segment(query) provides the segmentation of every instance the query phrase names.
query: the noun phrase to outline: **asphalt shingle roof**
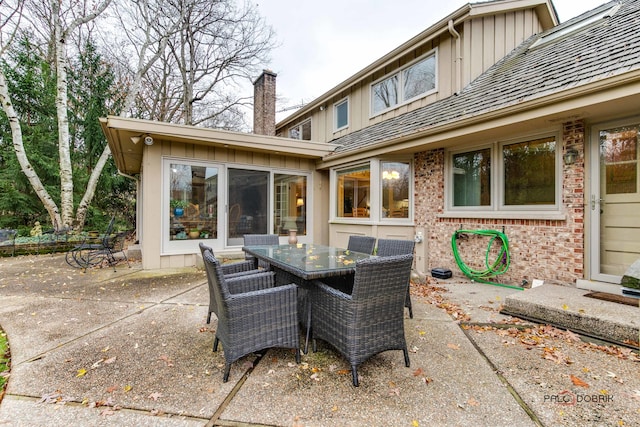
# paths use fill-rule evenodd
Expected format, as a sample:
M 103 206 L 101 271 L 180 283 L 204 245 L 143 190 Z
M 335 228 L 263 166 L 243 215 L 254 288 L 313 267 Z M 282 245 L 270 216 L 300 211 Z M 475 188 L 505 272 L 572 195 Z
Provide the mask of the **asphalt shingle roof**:
M 615 6 L 618 2 L 610 2 L 539 35 L 532 36 L 504 58 L 481 75 L 458 94 L 346 135 L 330 142 L 340 145 L 334 153 L 343 153 L 419 132 L 428 128 L 487 113 L 553 94 L 640 68 L 640 0 L 620 1 L 620 8 L 611 16 L 549 42 L 530 48 L 539 38 L 564 29 L 582 20 L 585 16 L 600 13 Z

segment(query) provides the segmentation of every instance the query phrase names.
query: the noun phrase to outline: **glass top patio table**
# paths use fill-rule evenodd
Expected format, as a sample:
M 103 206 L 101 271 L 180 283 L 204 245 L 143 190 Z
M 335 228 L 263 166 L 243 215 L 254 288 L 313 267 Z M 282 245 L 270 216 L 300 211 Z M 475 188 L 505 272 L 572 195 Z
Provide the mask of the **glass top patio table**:
M 347 250 L 347 249 L 315 244 L 303 243 L 267 246 L 249 246 L 243 247 L 243 251 L 274 266 L 291 273 L 305 280 L 311 280 L 335 276 L 349 275 L 355 272 L 356 261 L 369 258 L 373 255 Z

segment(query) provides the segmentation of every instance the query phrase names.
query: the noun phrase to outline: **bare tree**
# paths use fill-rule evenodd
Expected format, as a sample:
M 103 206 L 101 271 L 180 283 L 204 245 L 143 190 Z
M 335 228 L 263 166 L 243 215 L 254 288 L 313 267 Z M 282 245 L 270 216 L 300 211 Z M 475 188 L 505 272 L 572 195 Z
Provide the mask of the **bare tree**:
M 172 0 L 169 13 L 181 24 L 178 30 L 169 40 L 168 51 L 147 76 L 150 83 L 147 87 L 153 89 L 151 93 L 144 91 L 145 99 L 152 100 L 154 109 L 148 110 L 152 118 L 192 125 L 202 125 L 232 129 L 241 126 L 243 117 L 239 107 L 250 102 L 250 97 L 239 96 L 241 84 L 255 77 L 264 63 L 268 61 L 269 52 L 274 46 L 274 35 L 272 30 L 258 14 L 255 5 L 247 3 L 239 8 L 234 0 Z
M 2 46 L 0 50 L 3 56 L 12 39 L 11 28 L 18 28 L 19 20 L 29 18 L 31 27 L 39 32 L 50 49 L 56 65 L 57 89 L 56 105 L 58 129 L 58 142 L 60 173 L 60 208 L 55 202 L 42 183 L 29 161 L 24 148 L 20 119 L 11 102 L 11 98 L 4 74 L 0 70 L 0 99 L 2 107 L 10 122 L 14 151 L 24 172 L 56 227 L 65 226 L 82 227 L 99 178 L 110 155 L 109 146 L 105 147 L 92 171 L 83 196 L 74 215 L 73 194 L 73 173 L 70 154 L 70 143 L 68 113 L 68 90 L 67 73 L 69 66 L 67 44 L 81 28 L 94 20 L 107 9 L 113 0 L 103 0 L 97 4 L 87 0 L 32 0 L 25 2 L 18 0 L 13 4 L 6 0 L 1 0 L 1 16 L 7 20 L 2 27 Z M 123 3 L 132 8 L 127 11 L 135 15 L 136 28 L 128 33 L 142 36 L 135 39 L 134 49 L 137 55 L 127 87 L 128 91 L 123 112 L 129 111 L 140 89 L 143 76 L 164 51 L 172 28 L 177 28 L 177 24 L 170 24 L 165 33 L 156 32 L 163 27 L 158 23 L 172 21 L 165 16 L 166 4 L 163 0 L 139 0 Z

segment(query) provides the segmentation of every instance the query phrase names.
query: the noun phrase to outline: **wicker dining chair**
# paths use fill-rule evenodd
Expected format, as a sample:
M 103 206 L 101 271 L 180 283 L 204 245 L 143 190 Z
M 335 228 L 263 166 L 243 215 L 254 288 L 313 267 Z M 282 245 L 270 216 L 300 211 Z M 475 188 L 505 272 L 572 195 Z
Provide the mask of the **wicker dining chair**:
M 376 254 L 378 256 L 384 257 L 388 256 L 406 254 L 413 254 L 415 245 L 415 241 L 411 240 L 387 239 L 378 239 Z M 410 318 L 413 318 L 412 305 L 409 288 L 408 286 L 405 303 L 405 307 L 408 308 Z
M 229 280 L 233 278 L 240 277 L 247 275 L 251 275 L 264 272 L 263 270 L 257 269 L 256 270 L 254 261 L 242 261 L 234 263 L 226 264 L 221 265 L 222 272 L 225 278 Z M 215 313 L 217 316 L 216 308 L 216 304 L 212 287 L 212 282 L 208 276 L 209 298 L 209 307 L 206 324 L 209 324 L 211 319 L 211 313 Z M 209 251 L 214 257 L 212 248 L 201 243 L 199 245 L 204 261 L 204 255 L 205 251 Z M 238 282 L 239 284 L 238 289 L 233 288 L 232 293 L 239 292 L 245 292 L 246 288 L 241 287 L 240 285 L 244 285 L 244 282 Z
M 248 234 L 244 236 L 244 246 L 279 245 L 279 239 L 278 235 L 274 234 Z M 270 265 L 264 261 L 259 261 L 258 266 L 264 269 L 270 269 Z M 255 261 L 254 257 L 250 255 L 245 255 L 245 259 Z
M 216 305 L 217 327 L 212 351 L 217 351 L 219 342 L 222 342 L 225 361 L 223 376 L 223 383 L 228 381 L 231 364 L 242 357 L 253 352 L 274 347 L 295 348 L 296 362 L 300 363 L 299 336 L 299 327 L 297 313 L 297 287 L 294 283 L 270 288 L 268 282 L 273 283 L 275 273 L 267 272 L 238 277 L 227 280 L 222 271 L 222 266 L 210 250 L 204 250 L 203 258 L 208 278 L 211 284 Z M 239 292 L 231 292 L 232 289 Z
M 354 387 L 359 385 L 357 369 L 359 365 L 375 354 L 388 350 L 403 350 L 406 367 L 410 366 L 404 330 L 404 302 L 413 260 L 413 254 L 385 257 L 374 257 L 356 262 L 353 291 L 350 296 L 318 280 L 314 282 L 310 289 L 312 305 L 311 318 L 311 334 L 313 342 L 313 350 L 316 351 L 316 340 L 321 339 L 336 348 L 350 363 L 352 370 L 352 379 Z
M 370 254 L 373 254 L 376 242 L 376 238 L 368 236 L 351 235 L 348 242 L 347 249 L 352 251 Z

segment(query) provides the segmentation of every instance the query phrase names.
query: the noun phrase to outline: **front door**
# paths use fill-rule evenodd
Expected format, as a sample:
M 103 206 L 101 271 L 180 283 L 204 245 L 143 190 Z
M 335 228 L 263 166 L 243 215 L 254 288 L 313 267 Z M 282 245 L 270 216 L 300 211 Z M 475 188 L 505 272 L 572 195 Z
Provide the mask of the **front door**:
M 630 265 L 640 257 L 640 192 L 639 145 L 640 121 L 633 123 L 618 123 L 594 128 L 592 137 L 591 166 L 594 171 L 588 208 L 590 209 L 592 242 L 591 247 L 591 279 L 604 282 L 619 284 L 622 276 Z

